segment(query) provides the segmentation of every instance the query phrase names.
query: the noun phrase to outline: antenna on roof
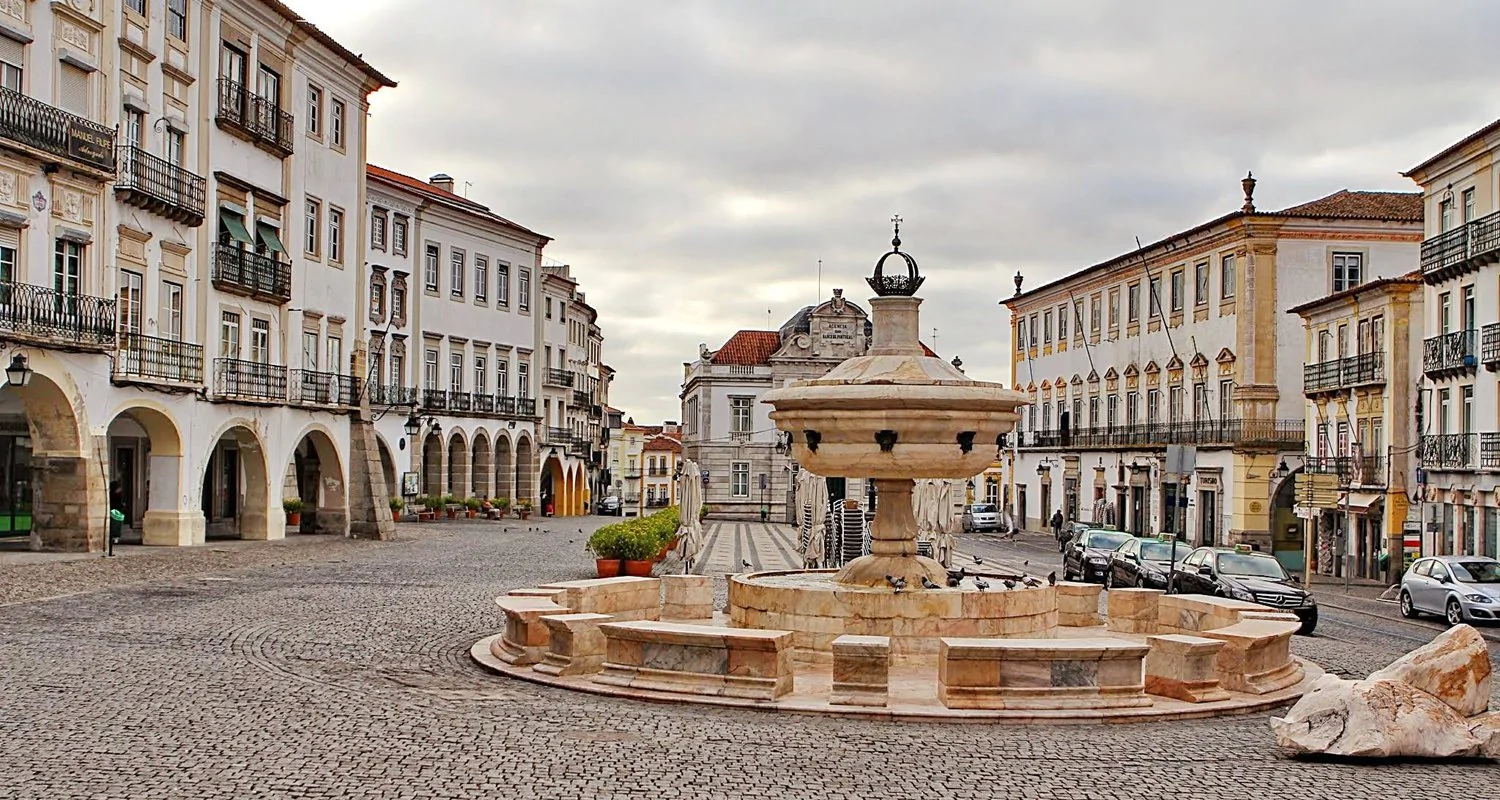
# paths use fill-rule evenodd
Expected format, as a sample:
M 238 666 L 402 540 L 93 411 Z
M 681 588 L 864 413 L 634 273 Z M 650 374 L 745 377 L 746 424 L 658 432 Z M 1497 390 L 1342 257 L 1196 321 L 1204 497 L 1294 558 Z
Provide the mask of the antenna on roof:
M 767 326 L 767 330 L 772 329 L 772 311 L 769 307 L 767 310 L 768 321 Z
M 815 305 L 821 302 L 821 281 L 822 259 L 818 259 L 817 264 L 817 295 L 815 299 Z
M 464 185 L 465 189 L 464 190 L 464 196 L 467 200 L 467 193 L 469 188 L 473 186 L 473 183 L 465 180 Z

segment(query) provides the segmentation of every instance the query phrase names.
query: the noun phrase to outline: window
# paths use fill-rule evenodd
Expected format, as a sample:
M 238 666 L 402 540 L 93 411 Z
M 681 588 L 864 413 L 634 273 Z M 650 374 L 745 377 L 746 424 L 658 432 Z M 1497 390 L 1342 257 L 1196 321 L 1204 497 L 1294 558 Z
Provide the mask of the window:
M 1040 341 L 1038 337 L 1038 314 L 1031 314 L 1028 319 L 1028 337 L 1029 346 L 1033 347 L 1037 347 Z
M 1347 324 L 1342 324 L 1337 327 L 1336 347 L 1338 357 L 1342 359 L 1349 355 L 1348 348 L 1348 328 Z
M 1127 321 L 1131 323 L 1135 323 L 1139 321 L 1140 315 L 1140 290 L 1141 286 L 1139 282 L 1130 284 L 1127 288 Z
M 182 284 L 164 280 L 161 287 L 160 306 L 158 328 L 161 336 L 172 341 L 181 341 L 183 325 L 183 310 L 184 288 Z
M 1384 337 L 1384 320 L 1383 315 L 1376 315 L 1371 320 L 1371 331 L 1370 335 L 1372 352 L 1384 352 L 1385 348 Z
M 386 245 L 386 233 L 387 217 L 385 212 L 380 210 L 376 210 L 372 213 L 371 224 L 371 245 L 373 249 L 384 250 Z
M 1120 295 L 1118 289 L 1110 291 L 1108 298 L 1107 314 L 1108 326 L 1112 332 L 1117 331 L 1119 323 L 1119 317 Z
M 329 119 L 331 144 L 335 147 L 342 148 L 345 144 L 345 133 L 346 105 L 343 101 L 332 100 L 330 104 L 330 115 Z
M 393 220 L 392 239 L 393 252 L 398 255 L 406 255 L 407 251 L 408 225 L 408 219 L 404 216 L 400 215 L 396 215 Z
M 731 496 L 740 498 L 749 497 L 749 462 L 732 462 L 731 469 Z
M 1471 384 L 1460 387 L 1460 393 L 1461 433 L 1466 434 L 1474 433 L 1474 388 Z
M 322 118 L 323 92 L 317 85 L 309 84 L 307 95 L 308 100 L 307 117 L 307 131 L 314 136 L 322 136 Z
M 553 298 L 549 297 L 545 297 L 545 317 L 549 320 L 553 318 Z
M 180 131 L 169 129 L 166 134 L 165 141 L 166 148 L 165 159 L 171 164 L 178 167 L 183 167 L 185 163 L 185 148 L 186 138 L 184 133 Z
M 1474 330 L 1477 326 L 1477 321 L 1475 315 L 1475 292 L 1473 284 L 1461 287 L 1460 294 L 1460 321 L 1462 330 Z
M 435 244 L 428 244 L 425 249 L 424 266 L 424 288 L 428 293 L 438 293 L 440 282 L 440 247 Z
M 261 64 L 257 72 L 257 80 L 256 93 L 269 102 L 275 108 L 280 109 L 281 85 L 281 76 L 267 65 Z
M 93 110 L 94 105 L 90 73 L 69 63 L 62 63 L 58 75 L 59 83 L 57 89 L 57 105 L 76 115 L 92 119 L 94 115 Z
M 1451 389 L 1447 388 L 1439 389 L 1439 399 L 1437 413 L 1438 420 L 1439 434 L 1446 434 L 1450 432 L 1449 425 L 1451 402 Z
M 1356 351 L 1357 355 L 1363 355 L 1370 352 L 1372 344 L 1370 336 L 1371 326 L 1371 320 L 1367 319 L 1358 321 L 1356 341 Z
M 1050 345 L 1052 341 L 1053 325 L 1053 312 L 1049 310 L 1043 313 L 1043 342 Z
M 406 290 L 404 279 L 398 278 L 392 286 L 391 293 L 391 314 L 393 319 L 405 320 L 406 314 Z
M 1089 413 L 1088 424 L 1092 427 L 1098 427 L 1101 423 L 1099 415 L 1099 398 L 1096 396 L 1090 396 L 1088 405 Z
M 1362 283 L 1362 253 L 1332 253 L 1332 289 L 1335 293 L 1354 288 Z
M 1090 331 L 1097 338 L 1102 326 L 1102 297 L 1099 295 L 1094 295 L 1090 300 Z
M 520 360 L 517 365 L 517 396 L 521 398 L 530 398 L 530 386 L 529 363 Z
M 1106 416 L 1105 423 L 1108 428 L 1112 429 L 1116 427 L 1118 420 L 1118 395 L 1114 394 L 1110 394 L 1106 396 Z
M 507 396 L 509 391 L 508 372 L 508 361 L 501 359 L 496 362 L 496 373 L 497 377 L 496 386 L 496 392 L 498 396 Z
M 1219 397 L 1219 413 L 1221 422 L 1232 418 L 1233 404 L 1233 388 L 1234 382 L 1230 379 L 1222 379 L 1220 382 Z
M 424 354 L 424 389 L 431 391 L 437 391 L 439 368 L 439 354 L 437 349 L 427 349 Z
M 1169 421 L 1175 425 L 1184 421 L 1183 409 L 1184 393 L 1181 386 L 1172 386 L 1169 390 Z
M 306 201 L 305 214 L 305 252 L 310 256 L 317 258 L 321 252 L 320 240 L 321 234 L 321 203 L 315 199 L 309 197 Z
M 315 331 L 303 331 L 302 363 L 304 370 L 319 371 L 319 333 Z
M 225 358 L 238 359 L 240 354 L 240 335 L 241 319 L 238 313 L 223 310 L 221 314 L 221 327 L 220 356 Z
M 81 290 L 81 276 L 84 248 L 84 244 L 64 239 L 57 239 L 55 249 L 53 289 L 60 295 L 75 296 L 79 295 Z
M 474 293 L 476 301 L 486 302 L 488 289 L 488 272 L 489 268 L 487 258 L 476 254 L 474 261 L 475 277 Z
M 226 43 L 221 50 L 221 77 L 233 82 L 243 88 L 246 82 L 246 72 L 247 58 L 244 52 Z M 242 107 L 235 109 L 243 115 L 247 110 Z
M 336 207 L 330 207 L 328 211 L 329 226 L 328 249 L 329 261 L 333 263 L 342 263 L 343 259 L 342 242 L 342 231 L 344 212 Z
M 122 270 L 118 309 L 119 325 L 122 332 L 139 334 L 142 329 L 142 310 L 144 277 L 140 273 Z
M 456 249 L 451 249 L 450 262 L 450 290 L 453 297 L 462 297 L 464 293 L 464 287 L 466 264 L 466 255 L 464 251 Z
M 1230 254 L 1222 256 L 1220 265 L 1221 299 L 1233 299 L 1235 296 L 1237 281 L 1236 255 Z
M 139 15 L 146 16 L 146 0 L 126 0 L 125 7 L 129 10 L 134 12 Z
M 1195 265 L 1195 305 L 1201 306 L 1207 304 L 1209 300 L 1209 262 L 1202 262 Z
M 390 383 L 394 386 L 404 386 L 404 356 L 393 351 L 390 356 Z
M 270 347 L 269 320 L 252 318 L 251 323 L 251 349 L 250 353 L 251 361 L 261 364 L 270 364 Z
M 326 338 L 326 345 L 325 349 L 327 357 L 325 364 L 326 371 L 334 373 L 341 373 L 344 368 L 343 364 L 342 343 L 341 337 L 329 334 Z
M 1014 338 L 1017 352 L 1023 352 L 1026 348 L 1025 325 L 1025 319 L 1016 319 L 1016 328 Z
M 1445 199 L 1440 202 L 1439 213 L 1440 233 L 1453 229 L 1453 203 L 1451 199 Z
M 180 41 L 187 42 L 187 12 L 188 0 L 167 0 L 167 32 L 173 37 Z
M 1462 191 L 1462 223 L 1468 223 L 1474 219 L 1475 205 L 1475 188 L 1471 187 Z
M 1171 273 L 1170 294 L 1171 309 L 1173 313 L 1179 313 L 1183 311 L 1185 303 L 1185 274 L 1183 270 L 1176 270 Z
M 1126 424 L 1131 425 L 1137 424 L 1139 417 L 1139 392 L 1132 391 L 1127 393 L 1126 398 Z
M 1063 305 L 1058 307 L 1057 311 L 1058 329 L 1058 340 L 1060 344 L 1067 340 L 1069 325 L 1067 315 L 1067 306 Z
M 1073 329 L 1074 337 L 1078 339 L 1082 338 L 1084 334 L 1084 307 L 1083 300 L 1078 300 L 1074 302 L 1072 311 L 1073 315 Z
M 1438 318 L 1439 334 L 1445 334 L 1451 332 L 1451 292 L 1444 292 L 1439 295 Z
M 385 286 L 383 282 L 377 281 L 372 281 L 371 286 L 370 309 L 370 314 L 373 320 L 379 321 L 385 319 Z
M 0 86 L 18 93 L 23 92 L 25 56 L 25 45 L 18 41 L 5 37 L 0 37 Z
M 738 434 L 749 434 L 751 430 L 751 406 L 753 398 L 742 396 L 730 397 L 731 417 L 731 433 Z
M 1206 384 L 1202 383 L 1195 383 L 1193 387 L 1194 403 L 1193 417 L 1195 421 L 1204 420 L 1208 419 L 1211 409 L 1208 398 Z
M 530 284 L 530 269 L 521 268 L 518 273 L 517 302 L 519 310 L 529 310 L 530 306 L 529 302 Z
M 1150 305 L 1150 316 L 1153 318 L 1159 317 L 1162 311 L 1161 302 L 1161 293 L 1162 287 L 1160 278 L 1152 277 L 1149 281 L 1149 293 L 1148 302 Z
M 498 261 L 495 266 L 496 270 L 496 293 L 497 305 L 503 307 L 508 306 L 509 302 L 509 266 Z
M 473 387 L 476 393 L 484 393 L 489 384 L 488 382 L 487 359 L 484 355 L 476 355 L 474 358 L 474 378 Z
M 144 115 L 141 111 L 131 108 L 126 108 L 123 113 L 122 143 L 126 145 L 141 148 L 144 142 Z
M 1152 389 L 1147 391 L 1146 410 L 1147 424 L 1154 425 L 1159 421 L 1160 401 L 1160 390 Z

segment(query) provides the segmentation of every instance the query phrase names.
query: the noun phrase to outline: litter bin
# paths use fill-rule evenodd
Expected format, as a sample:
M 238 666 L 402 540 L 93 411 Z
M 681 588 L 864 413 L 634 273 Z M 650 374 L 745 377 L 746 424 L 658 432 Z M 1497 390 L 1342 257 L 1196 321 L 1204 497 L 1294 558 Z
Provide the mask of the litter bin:
M 118 509 L 112 509 L 109 514 L 109 536 L 112 543 L 119 543 L 122 535 L 123 525 L 125 517 L 123 512 Z

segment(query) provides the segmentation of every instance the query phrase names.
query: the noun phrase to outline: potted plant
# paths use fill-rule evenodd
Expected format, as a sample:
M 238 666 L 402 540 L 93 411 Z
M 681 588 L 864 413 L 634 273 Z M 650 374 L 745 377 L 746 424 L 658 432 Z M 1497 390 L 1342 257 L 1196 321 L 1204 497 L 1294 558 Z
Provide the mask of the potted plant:
M 402 514 L 402 510 L 405 504 L 404 499 L 393 496 L 389 499 L 388 504 L 392 512 L 393 521 L 399 522 Z
M 471 519 L 476 517 L 479 510 L 483 504 L 479 498 L 475 497 L 470 497 L 462 502 L 466 510 L 466 517 Z
M 443 501 L 446 517 L 449 519 L 456 519 L 458 511 L 460 507 L 455 496 L 451 494 L 443 496 Z
M 596 571 L 599 578 L 615 577 L 621 574 L 621 544 L 625 533 L 622 525 L 610 525 L 599 528 L 590 537 L 585 548 L 596 555 Z
M 283 501 L 284 510 L 286 513 L 286 521 L 289 526 L 299 526 L 301 521 L 301 514 L 305 506 L 303 501 L 298 498 L 288 498 Z
M 623 535 L 618 551 L 623 562 L 623 570 L 626 575 L 637 577 L 650 577 L 654 564 L 653 557 L 660 546 L 656 534 L 648 527 L 640 525 L 632 525 Z
M 528 519 L 532 509 L 532 502 L 528 499 L 522 499 L 517 501 L 515 508 L 516 515 L 523 521 Z
M 502 517 L 510 506 L 510 500 L 507 498 L 499 498 L 492 501 L 495 508 L 499 510 Z

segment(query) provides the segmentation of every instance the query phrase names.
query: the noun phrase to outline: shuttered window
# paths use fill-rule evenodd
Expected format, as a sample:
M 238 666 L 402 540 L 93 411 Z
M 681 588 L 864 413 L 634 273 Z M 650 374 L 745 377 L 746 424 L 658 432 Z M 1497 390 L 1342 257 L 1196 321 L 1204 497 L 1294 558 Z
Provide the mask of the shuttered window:
M 61 64 L 58 97 L 60 107 L 79 116 L 89 118 L 93 117 L 89 73 L 70 64 Z
M 0 84 L 5 88 L 18 92 L 23 91 L 23 77 L 25 61 L 25 44 L 5 36 L 0 36 Z

